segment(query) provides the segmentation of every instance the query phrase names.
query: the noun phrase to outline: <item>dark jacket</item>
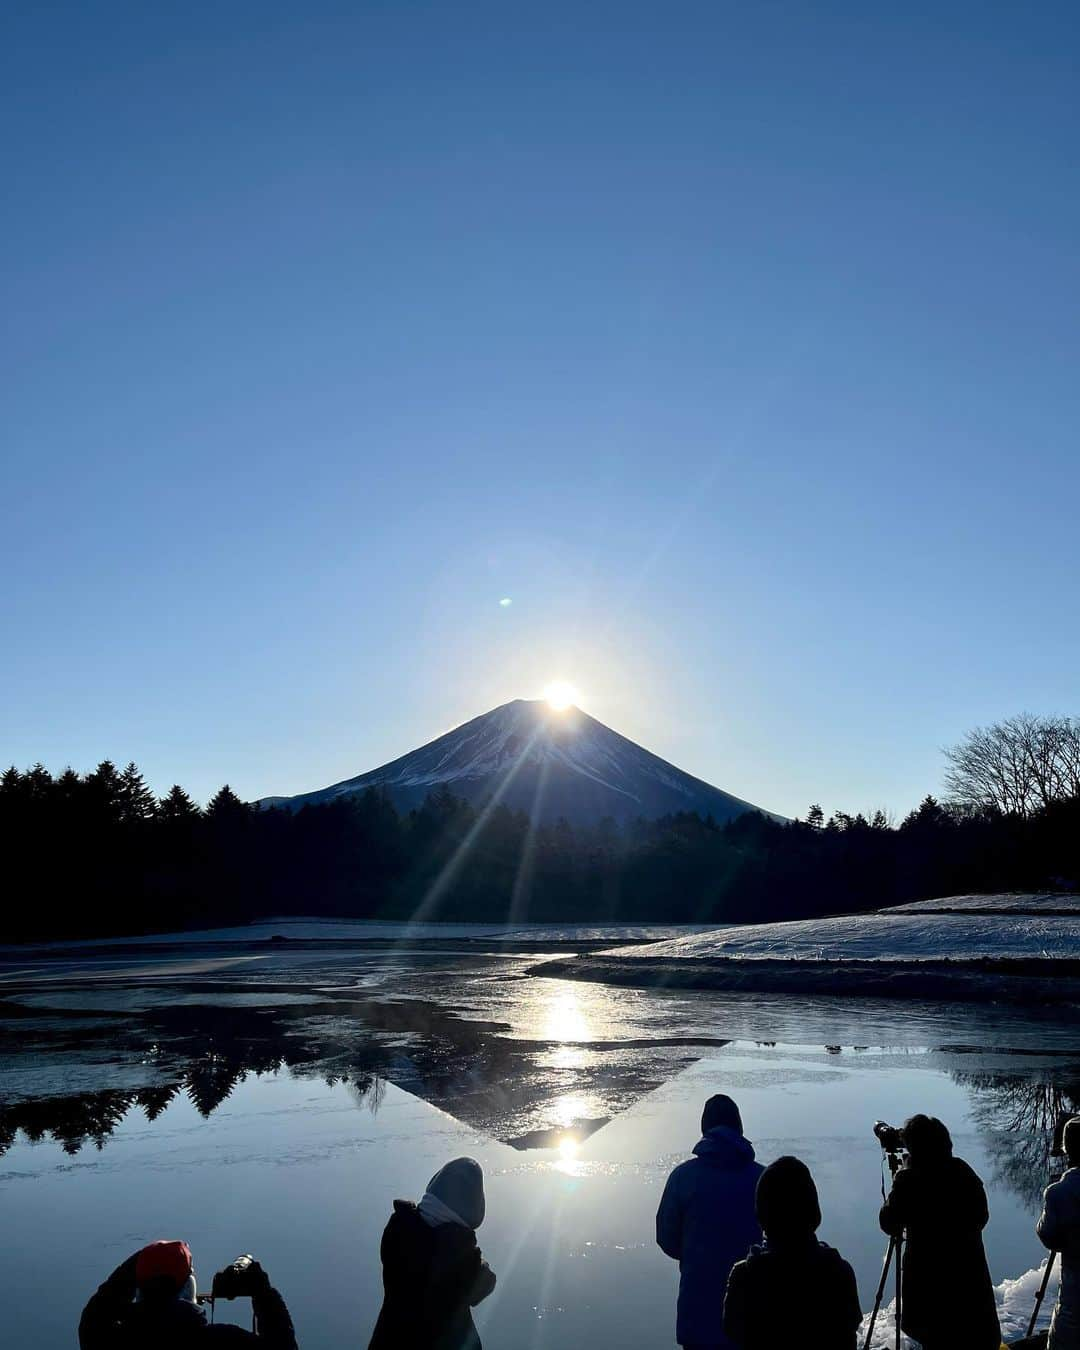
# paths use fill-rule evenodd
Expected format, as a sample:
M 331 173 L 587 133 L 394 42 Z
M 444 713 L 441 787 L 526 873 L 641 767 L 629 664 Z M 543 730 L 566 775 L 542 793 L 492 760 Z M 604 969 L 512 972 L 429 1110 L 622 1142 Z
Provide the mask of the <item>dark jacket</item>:
M 931 1163 L 910 1163 L 897 1173 L 889 1196 L 880 1212 L 881 1229 L 894 1237 L 906 1229 L 907 1241 L 903 1257 L 903 1291 L 902 1330 L 919 1342 L 963 1345 L 966 1350 L 999 1350 L 1001 1338 L 993 1288 L 980 1233 L 990 1217 L 983 1183 L 966 1162 L 950 1156 Z
M 412 1201 L 394 1200 L 394 1211 L 385 1229 L 381 1245 L 384 1291 L 383 1303 L 368 1350 L 482 1350 L 470 1311 L 492 1291 L 496 1278 L 482 1258 L 473 1229 L 452 1222 L 430 1227 Z
M 1043 1210 L 1037 1225 L 1038 1237 L 1050 1249 L 1061 1253 L 1060 1288 L 1054 1312 L 1050 1340 L 1051 1350 L 1080 1350 L 1080 1167 L 1071 1167 L 1058 1181 L 1045 1190 Z
M 724 1333 L 741 1350 L 787 1350 L 794 1345 L 804 1350 L 854 1350 L 862 1315 L 854 1272 L 838 1252 L 812 1236 L 781 1246 L 761 1245 L 733 1267 L 728 1281 L 723 1316 Z
M 192 1303 L 174 1299 L 135 1302 L 135 1259 L 134 1255 L 116 1269 L 89 1300 L 81 1317 L 78 1331 L 80 1350 L 203 1350 L 227 1350 L 231 1347 L 251 1346 L 267 1350 L 298 1350 L 289 1311 L 279 1293 L 268 1284 L 251 1297 L 258 1333 L 225 1323 L 209 1324 L 202 1309 Z
M 694 1157 L 676 1167 L 668 1178 L 656 1217 L 656 1242 L 666 1254 L 680 1262 L 676 1339 L 680 1345 L 727 1345 L 721 1330 L 725 1284 L 730 1269 L 762 1236 L 754 1212 L 755 1189 L 763 1168 L 756 1162 L 753 1147 L 738 1131 L 720 1125 L 706 1133 L 693 1150 Z

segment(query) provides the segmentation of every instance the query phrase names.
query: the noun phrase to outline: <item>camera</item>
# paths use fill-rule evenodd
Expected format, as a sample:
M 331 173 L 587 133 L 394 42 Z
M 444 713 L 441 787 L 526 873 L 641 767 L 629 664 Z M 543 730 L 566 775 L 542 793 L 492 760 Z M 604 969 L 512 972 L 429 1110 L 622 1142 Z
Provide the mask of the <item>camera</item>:
M 899 1154 L 905 1150 L 905 1144 L 902 1130 L 883 1121 L 879 1120 L 873 1124 L 873 1132 L 883 1150 L 886 1154 L 893 1155 Z
M 249 1253 L 239 1257 L 229 1265 L 215 1274 L 212 1281 L 211 1298 L 215 1300 L 219 1298 L 229 1300 L 241 1297 L 249 1297 L 264 1285 L 266 1277 L 261 1267 Z

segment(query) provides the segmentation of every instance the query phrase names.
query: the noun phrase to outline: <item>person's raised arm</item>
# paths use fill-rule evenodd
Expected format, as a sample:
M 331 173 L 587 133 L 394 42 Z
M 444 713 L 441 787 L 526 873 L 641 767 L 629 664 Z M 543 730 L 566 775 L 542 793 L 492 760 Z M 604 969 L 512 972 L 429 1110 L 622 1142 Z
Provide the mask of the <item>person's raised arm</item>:
M 464 1230 L 457 1230 L 454 1235 L 461 1239 L 444 1250 L 444 1254 L 433 1262 L 423 1289 L 417 1293 L 422 1303 L 422 1315 L 434 1334 L 441 1331 L 450 1317 L 463 1306 L 474 1306 L 490 1293 L 494 1285 L 494 1275 L 483 1260 L 474 1239 L 469 1234 L 469 1245 L 465 1245 Z M 483 1274 L 487 1268 L 488 1278 Z M 486 1286 L 486 1292 L 480 1293 Z
M 1065 1236 L 1063 1229 L 1060 1207 L 1056 1193 L 1057 1187 L 1053 1185 L 1044 1191 L 1043 1209 L 1036 1226 L 1036 1233 L 1043 1245 L 1051 1251 L 1060 1250 Z
M 223 1297 L 250 1297 L 255 1321 L 255 1340 L 267 1350 L 297 1350 L 297 1341 L 289 1312 L 282 1296 L 271 1284 L 267 1274 L 258 1261 L 248 1258 L 229 1290 Z M 240 1336 L 234 1334 L 238 1329 L 227 1327 L 232 1340 L 239 1342 Z M 242 1332 L 244 1340 L 250 1340 L 250 1333 Z M 210 1331 L 216 1334 L 220 1328 L 215 1326 Z M 220 1329 L 223 1333 L 227 1328 L 221 1323 Z M 225 1334 L 218 1338 L 226 1341 Z
M 469 1295 L 469 1303 L 471 1307 L 475 1307 L 492 1293 L 496 1285 L 496 1275 L 486 1261 L 481 1258 L 480 1265 Z
M 892 1237 L 900 1237 L 907 1224 L 908 1218 L 907 1191 L 908 1187 L 905 1170 L 901 1169 L 894 1178 L 890 1192 L 880 1210 L 879 1221 L 882 1231 Z
M 124 1310 L 133 1301 L 136 1290 L 135 1268 L 138 1252 L 121 1263 L 98 1289 L 85 1306 L 79 1323 L 78 1334 L 80 1350 L 111 1350 L 119 1320 Z
M 297 1350 L 297 1342 L 292 1321 L 283 1297 L 268 1281 L 266 1287 L 252 1296 L 252 1306 L 256 1321 L 258 1339 L 266 1344 L 269 1350 Z

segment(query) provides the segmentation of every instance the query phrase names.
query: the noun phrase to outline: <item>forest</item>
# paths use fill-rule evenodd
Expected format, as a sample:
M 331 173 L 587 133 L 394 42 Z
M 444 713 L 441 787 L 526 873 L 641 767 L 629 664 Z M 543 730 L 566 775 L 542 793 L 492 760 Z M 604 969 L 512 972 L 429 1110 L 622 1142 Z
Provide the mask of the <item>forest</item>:
M 400 814 L 389 797 L 375 790 L 295 811 L 246 805 L 226 784 L 203 809 L 178 785 L 157 799 L 134 763 L 121 770 L 109 760 L 82 776 L 70 768 L 55 776 L 41 765 L 0 774 L 0 833 L 6 878 L 0 918 L 0 940 L 9 942 L 173 931 L 281 915 L 510 921 L 719 923 L 791 919 L 859 911 L 935 896 L 1016 889 L 1069 890 L 1080 884 L 1080 789 L 1070 743 L 1050 754 L 1046 738 L 1066 727 L 1080 744 L 1080 724 L 1066 719 L 1014 719 L 974 733 L 948 753 L 947 802 L 929 796 L 897 824 L 880 812 L 826 815 L 814 805 L 802 819 L 781 822 L 750 812 L 724 825 L 690 814 L 581 828 L 563 820 L 534 828 L 526 816 L 496 805 L 480 810 L 440 788 L 417 809 Z

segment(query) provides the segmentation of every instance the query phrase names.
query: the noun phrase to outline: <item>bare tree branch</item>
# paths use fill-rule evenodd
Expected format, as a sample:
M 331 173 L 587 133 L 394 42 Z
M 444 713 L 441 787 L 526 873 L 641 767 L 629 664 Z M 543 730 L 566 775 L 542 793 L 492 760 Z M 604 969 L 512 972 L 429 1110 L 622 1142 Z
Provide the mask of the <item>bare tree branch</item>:
M 1057 802 L 1080 794 L 1080 719 L 1065 717 L 1040 717 L 1025 712 L 988 727 L 973 729 L 962 742 L 944 751 L 948 765 L 944 779 L 951 802 L 969 809 L 993 809 L 1007 815 L 1026 817 Z

